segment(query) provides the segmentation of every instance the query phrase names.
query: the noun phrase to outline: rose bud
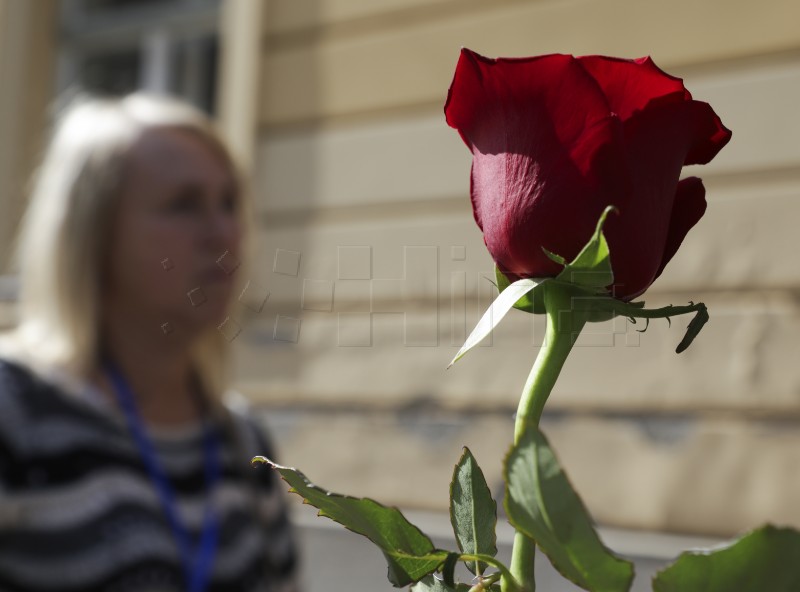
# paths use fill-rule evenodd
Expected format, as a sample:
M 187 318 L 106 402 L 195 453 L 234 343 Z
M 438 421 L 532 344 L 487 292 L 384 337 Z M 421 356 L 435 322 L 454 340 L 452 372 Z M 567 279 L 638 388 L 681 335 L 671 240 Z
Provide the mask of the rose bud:
M 599 56 L 548 55 L 528 58 L 489 59 L 463 48 L 444 109 L 448 124 L 457 130 L 473 154 L 471 185 L 473 212 L 491 256 L 511 282 L 521 278 L 557 276 L 562 268 L 545 254 L 544 249 L 572 261 L 591 235 L 604 208 L 614 205 L 618 214 L 610 216 L 603 230 L 610 248 L 615 285 L 609 287 L 615 297 L 628 301 L 644 292 L 662 272 L 688 232 L 703 216 L 706 206 L 702 180 L 692 177 L 679 181 L 682 166 L 708 163 L 732 137 L 708 103 L 693 100 L 681 79 L 666 74 L 648 58 L 630 60 Z

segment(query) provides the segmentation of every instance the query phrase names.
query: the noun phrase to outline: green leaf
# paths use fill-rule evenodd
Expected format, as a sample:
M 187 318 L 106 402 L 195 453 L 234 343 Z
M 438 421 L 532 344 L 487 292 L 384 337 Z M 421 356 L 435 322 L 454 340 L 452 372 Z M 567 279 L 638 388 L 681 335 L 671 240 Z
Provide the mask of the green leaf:
M 501 292 L 484 314 L 464 344 L 449 365 L 448 368 L 454 364 L 488 335 L 520 298 L 547 280 L 533 279 L 521 279 L 511 284 Z
M 598 221 L 594 234 L 573 261 L 565 265 L 564 270 L 557 276 L 557 280 L 583 286 L 604 289 L 613 283 L 613 275 L 608 244 L 602 232 L 602 228 L 609 213 L 617 209 L 609 205 L 604 211 Z
M 593 592 L 628 592 L 633 578 L 633 565 L 615 555 L 600 541 L 587 511 L 562 470 L 544 435 L 534 426 L 529 426 L 512 449 L 505 462 L 506 495 L 505 506 L 509 521 L 517 530 L 537 543 L 560 573 L 580 587 Z
M 400 587 L 413 583 L 440 568 L 448 556 L 448 552 L 435 549 L 431 540 L 405 518 L 398 509 L 384 506 L 368 498 L 357 498 L 329 492 L 311 483 L 304 474 L 293 468 L 278 465 L 263 457 L 257 457 L 252 461 L 266 463 L 279 472 L 282 477 L 291 487 L 291 491 L 300 495 L 309 504 L 319 509 L 319 515 L 327 517 L 341 524 L 350 530 L 366 537 L 381 549 L 388 563 L 388 577 L 393 586 Z
M 465 447 L 463 453 L 454 470 L 450 488 L 450 516 L 457 542 L 463 554 L 485 554 L 493 557 L 497 555 L 496 538 L 497 507 L 486 481 L 483 473 L 469 449 Z M 486 570 L 486 564 L 476 561 L 467 563 L 467 567 L 473 574 L 480 575 Z
M 692 551 L 683 553 L 674 563 L 657 574 L 653 580 L 654 592 L 797 592 L 800 588 L 800 531 L 767 525 L 749 533 L 726 547 L 705 551 Z
M 417 583 L 410 589 L 414 592 L 469 592 L 471 587 L 469 585 L 460 583 L 453 587 L 448 586 L 441 580 L 432 575 L 428 575 Z

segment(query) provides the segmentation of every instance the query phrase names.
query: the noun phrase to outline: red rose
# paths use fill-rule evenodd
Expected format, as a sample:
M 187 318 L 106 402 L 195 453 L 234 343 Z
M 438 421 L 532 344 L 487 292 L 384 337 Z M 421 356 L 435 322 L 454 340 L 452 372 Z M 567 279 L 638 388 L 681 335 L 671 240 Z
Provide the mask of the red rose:
M 610 248 L 614 279 L 613 295 L 627 301 L 644 292 L 660 274 L 692 226 L 701 218 L 706 208 L 702 180 L 693 177 L 678 181 L 683 165 L 708 163 L 732 137 L 709 105 L 693 99 L 681 80 L 664 73 L 648 58 L 629 60 L 599 56 L 549 55 L 529 58 L 489 59 L 463 48 L 445 106 L 446 122 L 457 130 L 473 154 L 471 192 L 474 215 L 488 249 L 498 266 L 512 281 L 526 277 L 553 277 L 561 268 L 547 257 L 542 247 L 571 261 L 587 241 L 606 205 L 616 205 L 619 215 L 611 216 L 603 229 Z

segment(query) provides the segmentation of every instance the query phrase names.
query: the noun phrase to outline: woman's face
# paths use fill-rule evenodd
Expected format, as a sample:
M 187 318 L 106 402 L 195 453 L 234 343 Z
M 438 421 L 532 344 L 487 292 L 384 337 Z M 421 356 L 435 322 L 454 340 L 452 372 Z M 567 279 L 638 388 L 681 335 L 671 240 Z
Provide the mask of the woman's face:
M 210 143 L 197 134 L 176 128 L 156 128 L 148 131 L 136 142 L 127 158 L 123 178 L 123 185 L 111 233 L 105 298 L 104 302 L 113 322 L 114 314 L 124 314 L 168 331 L 187 331 L 194 334 L 224 321 L 240 253 L 242 229 L 238 210 L 241 206 L 236 181 L 226 161 Z

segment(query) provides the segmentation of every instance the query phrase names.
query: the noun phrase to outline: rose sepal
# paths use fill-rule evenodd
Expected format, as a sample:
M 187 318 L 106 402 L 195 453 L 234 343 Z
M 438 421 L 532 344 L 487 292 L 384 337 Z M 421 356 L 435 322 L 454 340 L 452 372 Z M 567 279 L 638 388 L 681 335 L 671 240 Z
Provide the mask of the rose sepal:
M 483 339 L 487 337 L 511 309 L 518 300 L 544 284 L 553 281 L 549 278 L 540 279 L 534 278 L 524 278 L 516 281 L 500 293 L 487 310 L 448 366 L 448 369 L 459 360 L 469 351 L 480 343 Z
M 573 260 L 568 262 L 560 255 L 552 252 L 543 247 L 543 252 L 554 262 L 564 267 L 554 280 L 573 285 L 588 296 L 596 294 L 608 294 L 607 286 L 613 284 L 613 273 L 611 265 L 610 250 L 602 229 L 609 214 L 618 210 L 613 206 L 608 206 L 600 216 L 592 236 Z M 543 297 L 543 289 L 538 286 L 533 290 L 526 294 L 514 304 L 514 308 L 537 314 L 545 314 L 546 310 Z M 502 292 L 512 283 L 497 265 L 495 271 L 498 290 Z
M 513 307 L 532 313 L 547 313 L 544 295 L 548 285 L 570 297 L 569 308 L 582 316 L 583 322 L 604 322 L 619 316 L 635 319 L 670 318 L 681 314 L 696 313 L 676 351 L 680 353 L 688 347 L 708 320 L 709 316 L 704 303 L 691 303 L 686 306 L 669 306 L 657 309 L 646 309 L 643 302 L 626 302 L 612 297 L 606 286 L 613 284 L 610 251 L 602 230 L 607 215 L 615 209 L 609 205 L 599 220 L 594 234 L 572 262 L 567 263 L 558 255 L 547 253 L 553 260 L 564 264 L 564 269 L 554 278 L 523 278 L 512 283 L 496 266 L 497 286 L 500 294 L 487 310 L 448 366 L 452 366 L 468 352 L 486 338 Z
M 669 320 L 672 316 L 694 313 L 694 317 L 687 327 L 687 332 L 675 350 L 677 354 L 685 351 L 709 319 L 707 308 L 704 303 L 690 303 L 684 306 L 671 305 L 656 309 L 645 309 L 645 302 L 627 302 L 613 297 L 607 287 L 614 284 L 610 250 L 602 230 L 608 214 L 618 211 L 612 206 L 608 206 L 598 221 L 594 234 L 573 261 L 567 263 L 563 257 L 543 249 L 550 259 L 565 267 L 555 278 L 537 279 L 535 285 L 513 304 L 513 308 L 536 314 L 545 314 L 544 287 L 547 282 L 553 282 L 569 286 L 573 293 L 572 306 L 584 315 L 586 322 L 604 322 L 619 316 L 627 317 L 635 324 L 637 318 L 646 319 L 665 318 Z M 512 285 L 518 285 L 520 281 L 512 283 L 497 266 L 495 272 L 498 290 L 501 294 Z M 478 343 L 471 336 L 467 342 L 471 346 L 459 352 L 453 363 Z M 478 341 L 488 335 L 488 331 Z
M 565 266 L 556 278 L 524 278 L 510 283 L 504 274 L 497 272 L 499 295 L 487 310 L 448 366 L 450 367 L 485 338 L 512 308 L 521 306 L 535 312 L 539 310 L 546 313 L 545 292 L 547 286 L 554 286 L 561 293 L 568 293 L 576 300 L 590 300 L 608 294 L 606 286 L 613 283 L 613 275 L 608 244 L 602 232 L 602 228 L 609 213 L 616 210 L 613 206 L 608 206 L 598 221 L 595 232 L 576 257 L 569 263 L 559 256 L 548 252 L 548 256 Z M 593 307 L 583 307 L 579 314 L 592 321 L 609 320 L 609 312 Z

